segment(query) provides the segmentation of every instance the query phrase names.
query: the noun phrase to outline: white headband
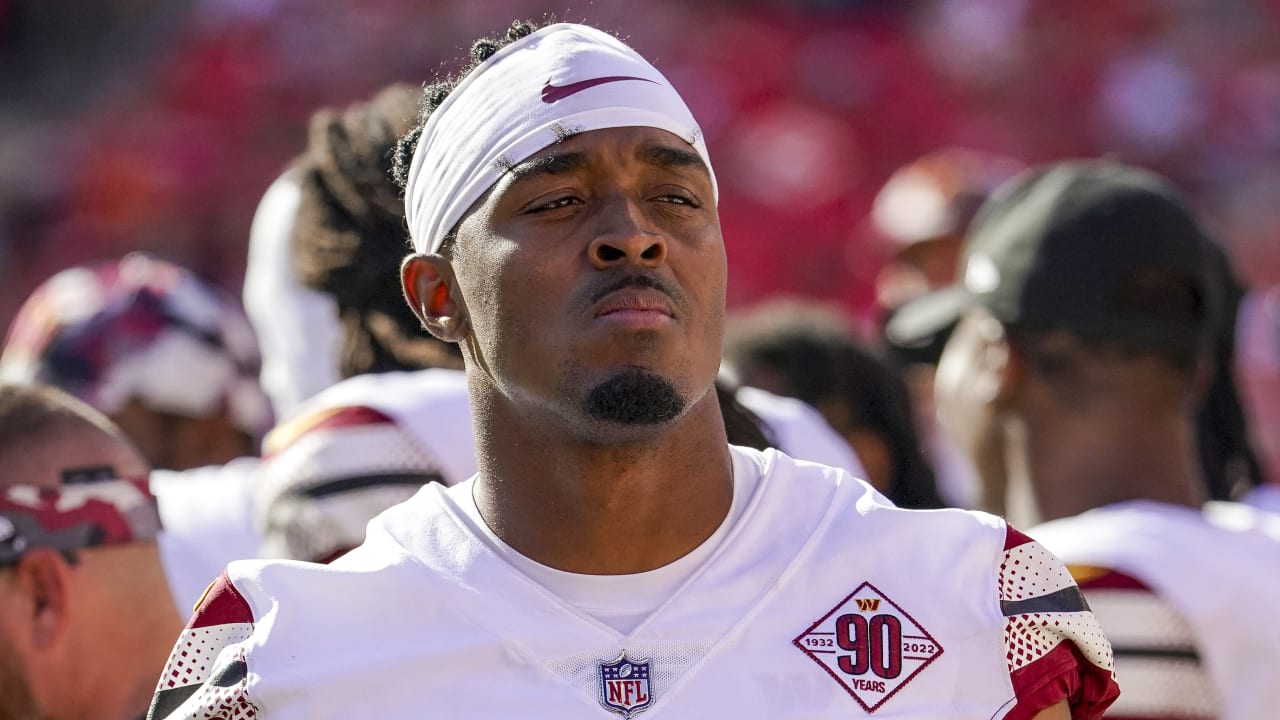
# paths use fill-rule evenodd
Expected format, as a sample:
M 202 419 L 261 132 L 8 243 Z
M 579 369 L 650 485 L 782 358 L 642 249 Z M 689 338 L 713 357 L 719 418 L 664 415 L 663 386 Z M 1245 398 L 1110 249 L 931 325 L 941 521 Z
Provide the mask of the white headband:
M 684 101 L 661 73 L 629 47 L 608 34 L 584 25 L 556 24 L 541 29 L 501 49 L 463 79 L 428 120 L 413 156 L 406 189 L 406 221 L 417 252 L 437 251 L 446 236 L 471 206 L 510 168 L 567 135 L 607 128 L 639 126 L 666 130 L 688 142 L 711 170 L 711 165 L 701 131 Z

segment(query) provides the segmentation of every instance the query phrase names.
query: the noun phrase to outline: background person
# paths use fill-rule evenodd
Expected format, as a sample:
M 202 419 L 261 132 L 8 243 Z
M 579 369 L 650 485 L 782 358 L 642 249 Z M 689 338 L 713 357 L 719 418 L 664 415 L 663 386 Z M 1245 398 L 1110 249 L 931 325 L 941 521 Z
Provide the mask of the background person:
M 292 264 L 291 238 L 302 196 L 298 170 L 290 167 L 273 182 L 262 196 L 251 223 L 242 297 L 245 311 L 255 331 L 262 355 L 260 382 L 269 399 L 276 419 L 282 420 L 291 416 L 299 404 L 340 379 L 337 367 L 342 340 L 335 302 L 317 290 L 302 285 Z
M 898 168 L 876 194 L 870 214 L 873 235 L 889 248 L 889 259 L 880 270 L 876 280 L 877 302 L 881 308 L 891 311 L 916 298 L 954 283 L 967 228 L 977 210 L 994 189 L 1024 168 L 1020 162 L 1005 156 L 958 147 L 946 147 L 926 154 Z M 945 340 L 945 335 L 928 339 L 934 353 L 924 359 L 935 365 Z
M 1238 330 L 1239 357 L 1236 369 L 1242 385 L 1251 438 L 1259 452 L 1263 481 L 1242 499 L 1248 504 L 1274 512 L 1280 512 L 1280 286 L 1251 291 L 1242 302 Z
M 145 711 L 150 692 L 183 623 L 170 593 L 157 542 L 161 519 L 147 484 L 148 464 L 126 436 L 97 411 L 54 388 L 30 385 L 0 385 L 0 461 L 7 470 L 0 479 L 0 717 L 57 720 L 133 720 Z
M 224 291 L 183 268 L 151 256 L 135 253 L 118 260 L 67 269 L 48 279 L 27 299 L 10 327 L 0 359 L 0 377 L 9 382 L 41 382 L 61 388 L 106 414 L 134 441 L 155 468 L 182 470 L 225 463 L 239 457 L 256 455 L 259 438 L 271 424 L 270 408 L 258 383 L 259 357 L 255 336 L 238 303 Z
M 886 360 L 896 366 L 910 392 L 916 430 L 938 480 L 939 488 L 950 504 L 960 507 L 979 507 L 979 486 L 973 465 L 938 426 L 933 386 L 937 363 L 953 325 L 940 327 L 927 338 L 911 338 L 908 342 L 883 329 L 897 311 L 910 300 L 954 283 L 966 232 L 977 209 L 996 187 L 1022 169 L 1022 163 L 1004 155 L 950 145 L 927 153 L 899 167 L 881 187 L 872 204 L 869 221 L 874 244 L 887 248 L 887 258 L 875 277 L 876 306 L 883 317 L 878 324 Z
M 1117 678 L 1125 690 L 1108 715 L 1123 718 L 1203 717 L 1256 718 L 1268 716 L 1280 698 L 1270 676 L 1280 664 L 1280 627 L 1270 610 L 1280 598 L 1280 582 L 1262 569 L 1280 562 L 1280 544 L 1268 520 L 1242 506 L 1204 506 L 1208 493 L 1196 435 L 1196 411 L 1212 371 L 1222 289 L 1211 262 L 1209 241 L 1175 189 L 1149 172 L 1108 161 L 1071 161 L 1039 167 L 1003 186 L 980 212 L 967 244 L 964 283 L 921 299 L 896 317 L 901 335 L 927 334 L 935 324 L 961 318 L 938 367 L 938 405 L 946 427 L 964 429 L 974 448 L 981 448 L 987 435 L 1002 435 L 1009 452 L 1005 473 L 1021 502 L 1010 501 L 1009 513 L 1048 521 L 1028 531 L 1067 562 L 1114 645 Z
M 151 474 L 151 490 L 156 494 L 166 530 L 159 546 L 178 606 L 186 608 L 200 598 L 212 574 L 233 559 L 257 557 L 260 539 L 252 520 L 252 500 L 257 482 L 259 440 L 271 423 L 271 409 L 258 381 L 259 356 L 254 333 L 234 297 L 188 270 L 148 255 L 135 253 L 118 260 L 67 269 L 51 277 L 27 299 L 11 327 L 0 360 L 0 378 L 19 383 L 47 383 L 68 392 L 107 415 L 129 437 L 156 471 Z
M 306 149 L 265 193 L 255 218 L 244 294 L 247 312 L 263 342 L 262 383 L 271 396 L 279 424 L 268 436 L 250 513 L 261 542 L 255 554 L 326 562 L 361 543 L 368 518 L 408 497 L 428 481 L 455 483 L 475 472 L 464 377 L 446 368 L 461 367 L 455 349 L 421 334 L 394 281 L 406 246 L 402 204 L 390 175 L 390 154 L 398 138 L 415 122 L 418 92 L 409 86 L 393 84 L 369 100 L 345 108 L 319 110 L 311 118 Z M 467 422 L 441 421 L 450 416 Z
M 855 338 L 848 318 L 830 306 L 794 299 L 763 304 L 746 313 L 731 315 L 726 332 L 725 359 L 731 373 L 744 384 L 801 400 L 820 411 L 825 420 L 849 445 L 867 470 L 866 479 L 899 507 L 934 508 L 943 506 L 930 466 L 916 438 L 911 400 L 905 383 L 888 363 Z

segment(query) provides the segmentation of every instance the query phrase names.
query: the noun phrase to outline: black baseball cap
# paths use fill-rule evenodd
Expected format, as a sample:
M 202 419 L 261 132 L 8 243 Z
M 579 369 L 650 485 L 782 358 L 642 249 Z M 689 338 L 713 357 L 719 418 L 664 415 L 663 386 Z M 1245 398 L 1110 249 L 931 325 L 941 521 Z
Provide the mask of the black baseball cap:
M 1150 172 L 1110 161 L 1075 160 L 1030 169 L 1001 186 L 981 208 L 969 230 L 958 283 L 907 303 L 888 321 L 884 332 L 892 344 L 920 342 L 955 322 L 972 307 L 982 306 L 1007 325 L 1034 330 L 1060 329 L 1090 340 L 1124 339 L 1147 345 L 1207 341 L 1216 316 L 1217 293 L 1210 274 L 1208 238 L 1176 190 L 1166 181 Z M 1176 286 L 1177 312 L 1140 290 L 1149 279 Z

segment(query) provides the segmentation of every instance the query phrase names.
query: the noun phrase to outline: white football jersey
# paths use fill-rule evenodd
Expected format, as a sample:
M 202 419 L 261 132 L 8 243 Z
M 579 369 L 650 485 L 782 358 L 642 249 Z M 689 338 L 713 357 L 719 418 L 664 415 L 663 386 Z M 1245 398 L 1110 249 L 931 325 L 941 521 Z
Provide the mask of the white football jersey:
M 304 403 L 291 419 L 274 429 L 267 437 L 253 515 L 263 540 L 260 556 L 318 561 L 329 560 L 363 542 L 366 523 L 384 509 L 409 498 L 428 481 L 453 485 L 476 473 L 475 447 L 465 372 L 442 369 L 427 370 L 360 375 L 335 384 Z
M 844 469 L 856 478 L 867 479 L 865 470 L 849 444 L 833 429 L 816 409 L 801 400 L 778 395 L 751 386 L 741 386 L 734 393 L 739 403 L 759 417 L 773 446 L 792 457 Z
M 1239 500 L 1244 504 L 1267 512 L 1280 514 L 1280 485 L 1272 484 L 1266 484 L 1253 488 Z
M 722 718 L 817 719 L 875 716 L 899 718 L 1023 719 L 1068 698 L 1076 718 L 1096 718 L 1116 695 L 1109 646 L 1064 567 L 1041 547 L 994 517 L 960 510 L 914 511 L 895 508 L 865 484 L 836 469 L 794 460 L 779 453 L 732 448 L 736 464 L 758 473 L 754 492 L 716 549 L 646 618 L 626 634 L 579 610 L 506 562 L 468 525 L 455 498 L 470 482 L 448 490 L 436 483 L 372 521 L 365 544 L 328 566 L 280 561 L 235 562 L 212 588 L 178 641 L 157 689 L 150 718 L 266 718 L 280 720 L 367 718 Z
M 1133 501 L 1112 505 L 1035 527 L 1029 533 L 1067 563 L 1114 647 L 1117 678 L 1124 690 L 1108 717 L 1137 718 L 1196 717 L 1247 720 L 1275 717 L 1280 710 L 1280 622 L 1275 613 L 1280 604 L 1280 527 L 1280 518 L 1237 503 L 1209 503 L 1201 510 L 1148 501 Z
M 253 326 L 262 357 L 260 384 L 269 397 L 277 420 L 290 416 L 302 402 L 342 379 L 339 370 L 343 334 L 337 304 L 331 295 L 303 286 L 293 267 L 292 234 L 302 200 L 300 171 L 291 168 L 273 182 L 261 199 L 251 224 L 242 298 L 245 311 Z
M 181 471 L 157 470 L 150 474 L 150 488 L 156 497 L 162 526 L 157 542 L 162 564 L 176 606 L 183 615 L 198 602 L 211 577 L 232 561 L 257 557 L 261 538 L 252 521 L 252 495 L 260 462 L 259 458 L 245 457 L 220 465 Z

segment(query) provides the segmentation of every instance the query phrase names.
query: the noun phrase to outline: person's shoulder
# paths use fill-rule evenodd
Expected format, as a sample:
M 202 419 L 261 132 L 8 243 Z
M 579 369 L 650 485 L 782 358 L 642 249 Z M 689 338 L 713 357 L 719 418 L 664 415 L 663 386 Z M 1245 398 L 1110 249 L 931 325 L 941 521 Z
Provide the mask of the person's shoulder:
M 1209 564 L 1213 555 L 1240 554 L 1259 557 L 1280 557 L 1280 517 L 1238 503 L 1212 502 L 1197 508 L 1147 501 L 1129 501 L 1093 509 L 1078 515 L 1053 520 L 1031 528 L 1028 533 L 1068 562 L 1132 570 L 1157 565 L 1188 567 Z
M 865 477 L 866 473 L 860 461 L 848 444 L 826 421 L 816 409 L 799 399 L 776 395 L 754 387 L 743 386 L 737 389 L 735 396 L 742 405 L 758 416 L 768 429 L 767 433 L 781 451 L 793 457 L 844 468 L 857 477 Z
M 264 444 L 265 455 L 275 455 L 309 434 L 314 439 L 321 431 L 370 436 L 381 430 L 397 435 L 395 443 L 425 454 L 432 463 L 442 466 L 448 484 L 459 482 L 475 472 L 475 464 L 470 403 L 465 372 L 433 367 L 429 369 L 360 375 L 345 380 L 316 395 L 270 432 Z
M 304 404 L 294 417 L 327 409 L 353 405 L 364 405 L 372 407 L 386 407 L 392 410 L 402 405 L 467 395 L 466 374 L 459 370 L 432 368 L 425 369 L 362 374 L 345 379 L 318 393 Z
M 930 556 L 946 551 L 968 554 L 979 553 L 992 560 L 997 556 L 1006 540 L 1007 523 L 1000 517 L 979 511 L 950 508 L 924 510 L 901 508 L 865 481 L 855 477 L 843 468 L 795 458 L 775 449 L 760 450 L 731 446 L 735 453 L 755 464 L 774 490 L 773 494 L 781 503 L 818 502 L 829 508 L 834 515 L 830 522 L 839 543 L 847 543 L 858 537 L 879 537 L 904 547 L 930 547 Z
M 1254 488 L 1244 495 L 1239 501 L 1244 504 L 1263 511 L 1280 515 L 1280 485 L 1269 483 Z
M 283 644 L 294 654 L 315 646 L 315 641 L 299 643 L 298 627 L 311 634 L 341 615 L 342 604 L 358 591 L 360 583 L 344 582 L 352 574 L 329 566 L 286 560 L 241 560 L 230 563 L 207 588 L 177 640 L 156 688 L 147 718 L 177 720 L 214 717 L 257 717 L 258 709 L 253 687 L 264 669 L 279 665 L 270 648 Z
M 243 644 L 253 636 L 255 624 L 255 610 L 225 569 L 222 574 L 210 585 L 196 605 L 188 623 L 178 638 L 158 682 L 147 719 L 210 717 L 202 714 L 226 702 L 236 706 L 248 706 L 247 665 Z
M 772 476 L 774 494 L 768 498 L 773 528 L 780 527 L 809 503 L 826 506 L 828 512 L 809 547 L 805 566 L 808 578 L 839 576 L 855 566 L 868 573 L 867 586 L 876 593 L 892 595 L 894 602 L 910 602 L 913 617 L 927 623 L 960 623 L 969 637 L 982 636 L 984 643 L 1002 643 L 998 656 L 1017 701 L 1007 717 L 1025 719 L 1069 697 L 1076 717 L 1096 717 L 1116 697 L 1110 647 L 1065 565 L 1044 547 L 997 516 L 982 512 L 957 509 L 899 509 L 869 486 L 838 469 L 792 459 L 774 450 L 751 454 Z M 787 498 L 788 491 L 808 499 Z
M 744 385 L 736 389 L 735 396 L 743 405 L 767 421 L 771 420 L 785 422 L 793 421 L 797 418 L 806 418 L 817 412 L 810 406 L 799 399 L 775 394 L 755 387 Z
M 1006 717 L 1031 718 L 1035 713 L 1064 700 L 1069 700 L 1073 717 L 1098 717 L 1118 696 L 1111 645 L 1071 573 L 1060 559 L 1035 540 L 1011 526 L 1006 526 L 1004 548 L 997 574 L 997 584 L 1000 610 L 1005 619 L 1004 639 L 1009 675 L 1017 700 L 1016 708 Z
M 1260 538 L 1268 538 L 1275 541 L 1280 541 L 1280 514 L 1273 510 L 1242 502 L 1213 501 L 1205 504 L 1203 511 L 1205 519 L 1213 526 L 1228 532 L 1240 534 L 1245 537 Z M 1280 543 L 1275 547 L 1280 548 Z
M 323 618 L 331 613 L 342 614 L 344 606 L 365 593 L 365 588 L 387 584 L 383 577 L 396 574 L 409 564 L 407 552 L 385 533 L 377 533 L 374 538 L 327 564 L 294 560 L 267 559 L 239 560 L 229 563 L 220 577 L 211 585 L 195 608 L 192 621 L 202 627 L 220 624 L 214 620 L 254 623 L 269 615 L 277 618 Z
M 269 477 L 283 466 L 291 472 L 300 466 L 324 469 L 323 475 L 329 476 L 345 474 L 343 468 L 350 466 L 359 470 L 371 469 L 381 462 L 391 462 L 416 469 L 430 469 L 438 465 L 438 461 L 422 445 L 403 419 L 379 406 L 372 395 L 362 396 L 358 393 L 351 397 L 334 397 L 325 402 L 308 406 L 290 419 L 273 428 L 264 441 L 262 475 Z
M 379 429 L 396 434 L 396 441 L 425 449 L 413 427 L 423 409 L 457 415 L 460 407 L 470 412 L 465 373 L 445 368 L 360 375 L 349 378 L 319 393 L 271 430 L 264 442 L 264 454 L 268 459 L 298 445 L 303 438 L 313 443 L 315 438 L 330 434 L 354 434 L 370 439 Z

